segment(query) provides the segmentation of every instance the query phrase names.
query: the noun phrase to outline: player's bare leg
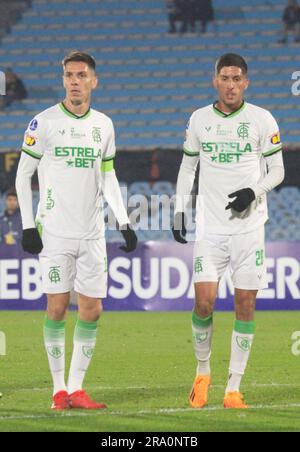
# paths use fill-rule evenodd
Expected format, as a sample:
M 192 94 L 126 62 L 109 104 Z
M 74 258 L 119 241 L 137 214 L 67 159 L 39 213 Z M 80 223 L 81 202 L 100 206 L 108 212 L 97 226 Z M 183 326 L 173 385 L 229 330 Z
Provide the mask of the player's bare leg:
M 65 319 L 66 313 L 70 300 L 70 293 L 63 293 L 61 294 L 48 294 L 47 296 L 48 300 L 47 313 L 44 324 L 44 334 L 45 346 L 47 354 L 54 387 L 53 392 L 53 403 L 52 408 L 56 410 L 63 410 L 69 408 L 68 394 L 65 382 Z
M 211 348 L 213 328 L 213 313 L 218 287 L 218 282 L 201 282 L 195 284 L 195 294 L 196 296 L 195 305 L 192 318 L 192 325 L 193 339 L 196 358 L 198 362 L 196 376 L 189 398 L 190 406 L 194 408 L 202 408 L 207 404 L 208 394 L 208 390 L 211 383 L 211 373 L 210 364 Z
M 249 358 L 254 336 L 254 318 L 256 302 L 257 290 L 251 290 L 235 289 L 235 298 L 236 320 L 232 337 L 231 354 L 231 358 L 229 370 L 229 377 L 224 400 L 224 408 L 230 408 L 243 409 L 248 408 L 244 402 L 242 394 L 240 392 L 240 386 L 243 375 L 244 375 Z
M 48 302 L 47 307 L 47 316 L 49 320 L 56 321 L 61 321 L 65 320 L 67 310 L 69 306 L 70 300 L 70 293 L 68 292 L 69 293 L 57 294 L 48 294 L 47 297 Z
M 97 323 L 103 311 L 102 302 L 100 299 L 92 298 L 82 295 L 78 295 L 78 318 L 74 334 L 74 346 L 68 383 L 69 401 L 71 408 L 94 409 L 101 409 L 106 408 L 106 405 L 97 403 L 92 400 L 82 388 L 83 382 L 90 363 L 92 358 L 96 343 L 97 327 Z

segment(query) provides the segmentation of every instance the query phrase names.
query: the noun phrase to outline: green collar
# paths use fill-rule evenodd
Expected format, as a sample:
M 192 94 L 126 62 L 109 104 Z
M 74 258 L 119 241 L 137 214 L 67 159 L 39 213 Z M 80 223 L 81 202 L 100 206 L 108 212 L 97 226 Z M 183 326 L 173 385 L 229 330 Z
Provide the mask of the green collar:
M 231 118 L 237 115 L 242 111 L 245 109 L 246 105 L 247 105 L 245 101 L 243 101 L 242 105 L 235 111 L 229 114 L 227 114 L 219 110 L 216 106 L 216 105 L 218 101 L 216 101 L 213 105 L 213 110 L 217 115 L 222 117 L 223 118 Z
M 68 116 L 74 119 L 76 119 L 80 120 L 85 119 L 89 117 L 91 113 L 91 109 L 89 108 L 87 112 L 83 115 L 82 116 L 78 116 L 75 114 L 69 111 L 66 107 L 62 101 L 59 105 L 62 111 Z

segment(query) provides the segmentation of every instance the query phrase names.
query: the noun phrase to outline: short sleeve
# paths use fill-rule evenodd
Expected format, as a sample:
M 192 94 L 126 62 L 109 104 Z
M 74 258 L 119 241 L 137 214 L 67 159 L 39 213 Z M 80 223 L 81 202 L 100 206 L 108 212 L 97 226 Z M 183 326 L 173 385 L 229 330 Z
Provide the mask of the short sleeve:
M 45 151 L 45 140 L 46 136 L 45 131 L 45 121 L 39 117 L 35 117 L 29 124 L 24 135 L 24 138 L 22 146 L 22 151 L 32 157 L 36 159 L 41 159 Z
M 261 151 L 264 157 L 266 157 L 278 152 L 282 151 L 283 146 L 282 145 L 280 135 L 279 127 L 276 121 L 272 115 L 268 113 L 262 125 L 263 127 L 261 135 Z
M 114 159 L 116 154 L 115 136 L 114 125 L 113 127 L 113 122 L 110 120 L 108 127 L 108 131 L 107 138 L 104 149 L 103 148 L 102 161 L 106 162 Z
M 195 130 L 194 122 L 195 118 L 193 113 L 187 125 L 186 131 L 186 135 L 183 147 L 183 150 L 186 155 L 194 157 L 194 156 L 198 156 L 200 152 L 200 143 L 196 133 L 196 128 Z

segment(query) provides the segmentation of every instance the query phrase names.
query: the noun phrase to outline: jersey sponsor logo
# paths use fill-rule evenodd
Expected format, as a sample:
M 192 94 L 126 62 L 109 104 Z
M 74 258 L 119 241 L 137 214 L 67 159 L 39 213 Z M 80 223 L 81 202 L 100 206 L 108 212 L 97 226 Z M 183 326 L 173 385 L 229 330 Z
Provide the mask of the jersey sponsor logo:
M 277 145 L 281 143 L 281 140 L 280 133 L 278 132 L 271 137 L 271 142 L 273 145 Z
M 240 138 L 245 139 L 249 138 L 249 131 L 250 123 L 238 123 L 240 124 L 237 130 L 238 136 Z
M 223 138 L 224 139 L 227 137 L 229 137 L 233 135 L 233 133 L 232 129 L 226 129 L 220 124 L 217 125 L 216 135 Z M 227 138 L 228 139 L 230 138 Z
M 79 133 L 75 131 L 75 128 L 71 128 L 71 138 L 74 139 L 80 139 L 86 137 L 86 134 L 84 133 Z
M 47 193 L 46 206 L 46 210 L 52 210 L 54 208 L 55 202 L 53 198 L 53 190 L 51 189 L 47 189 Z
M 238 142 L 203 142 L 202 145 L 203 151 L 208 153 L 212 152 L 217 153 L 221 152 L 224 153 L 230 153 L 234 152 L 243 153 L 252 152 L 252 148 L 251 143 L 246 143 L 248 144 L 243 145 Z
M 90 169 L 95 167 L 95 162 L 102 156 L 101 149 L 97 150 L 93 148 L 73 147 L 55 147 L 55 157 L 68 157 L 68 160 L 66 160 L 66 164 L 68 168 L 81 168 Z
M 213 162 L 220 163 L 238 163 L 242 154 L 226 153 L 220 153 L 222 154 L 215 155 L 211 157 L 211 161 Z
M 36 143 L 36 138 L 33 137 L 28 134 L 26 134 L 25 137 L 25 144 L 28 146 L 34 146 Z
M 211 142 L 203 142 L 202 147 L 203 151 L 207 153 L 212 153 L 211 160 L 212 162 L 225 163 L 237 163 L 240 161 L 240 157 L 244 154 L 248 152 L 252 152 L 252 147 L 250 143 L 246 143 L 245 146 L 238 142 L 217 142 L 219 143 Z
M 30 123 L 29 128 L 31 131 L 35 131 L 38 127 L 38 121 L 35 119 L 33 119 Z
M 96 159 L 101 157 L 101 150 L 97 150 L 93 148 L 85 147 L 87 148 L 79 147 L 56 147 L 55 150 L 55 156 L 58 157 L 77 157 L 94 158 Z

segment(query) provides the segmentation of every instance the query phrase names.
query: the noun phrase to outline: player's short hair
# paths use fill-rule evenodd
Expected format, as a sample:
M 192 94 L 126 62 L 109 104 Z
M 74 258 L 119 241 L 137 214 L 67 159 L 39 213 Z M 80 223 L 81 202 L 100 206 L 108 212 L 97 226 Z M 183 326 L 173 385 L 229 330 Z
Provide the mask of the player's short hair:
M 66 55 L 62 62 L 63 67 L 65 67 L 67 63 L 72 62 L 83 62 L 88 64 L 89 68 L 95 71 L 96 69 L 96 62 L 94 58 L 90 55 L 86 53 L 79 51 L 73 51 Z
M 12 188 L 13 189 L 9 189 L 6 193 L 6 198 L 10 197 L 14 197 L 17 198 L 17 194 L 15 190 Z
M 223 55 L 217 60 L 215 67 L 216 74 L 219 74 L 222 68 L 225 67 L 233 66 L 238 67 L 242 70 L 243 74 L 247 74 L 248 70 L 248 66 L 244 58 L 241 56 L 237 54 L 232 53 L 228 53 Z

